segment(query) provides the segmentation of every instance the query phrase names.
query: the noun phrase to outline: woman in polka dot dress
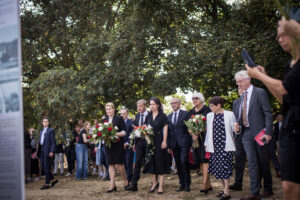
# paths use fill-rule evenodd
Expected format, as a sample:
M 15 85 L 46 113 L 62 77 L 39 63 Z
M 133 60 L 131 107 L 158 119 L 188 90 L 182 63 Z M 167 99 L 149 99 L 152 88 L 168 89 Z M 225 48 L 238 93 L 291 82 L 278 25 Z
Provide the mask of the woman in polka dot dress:
M 224 100 L 222 97 L 217 96 L 210 99 L 210 109 L 213 111 L 207 115 L 207 132 L 206 136 L 205 141 L 206 152 L 210 152 L 209 170 L 209 174 L 215 175 L 216 179 L 221 179 L 223 186 L 223 190 L 218 193 L 217 197 L 220 197 L 220 200 L 225 200 L 230 199 L 229 188 L 229 180 L 232 175 L 233 167 L 233 153 L 235 150 L 233 135 L 234 125 L 236 121 L 235 117 L 232 111 L 223 110 Z

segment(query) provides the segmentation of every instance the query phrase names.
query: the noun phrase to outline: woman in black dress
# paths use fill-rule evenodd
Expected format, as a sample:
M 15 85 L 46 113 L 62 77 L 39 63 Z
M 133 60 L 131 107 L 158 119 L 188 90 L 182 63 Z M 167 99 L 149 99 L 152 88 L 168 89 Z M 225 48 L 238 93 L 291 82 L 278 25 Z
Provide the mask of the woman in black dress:
M 163 108 L 161 103 L 158 98 L 152 97 L 150 100 L 150 108 L 151 110 L 145 121 L 146 125 L 150 125 L 153 129 L 155 135 L 154 138 L 154 153 L 149 159 L 149 148 L 152 148 L 153 144 L 148 146 L 146 160 L 144 169 L 144 173 L 150 173 L 152 178 L 152 185 L 148 193 L 153 193 L 158 187 L 158 194 L 163 194 L 164 178 L 164 174 L 170 174 L 170 157 L 167 150 L 168 125 L 167 116 L 163 112 Z M 157 179 L 158 176 L 158 181 Z
M 276 98 L 283 104 L 283 121 L 281 126 L 279 139 L 280 145 L 280 168 L 281 174 L 283 195 L 284 199 L 300 199 L 300 156 L 299 152 L 300 142 L 300 86 L 299 88 L 300 80 L 300 48 L 296 39 L 292 33 L 296 30 L 296 27 L 300 27 L 300 15 L 290 12 L 291 20 L 281 20 L 277 29 L 277 39 L 282 49 L 294 57 L 289 61 L 285 67 L 285 73 L 284 78 L 282 81 L 271 77 L 267 75 L 264 68 L 258 65 L 257 67 L 252 68 L 246 65 L 249 76 L 262 81 L 272 94 Z M 291 30 L 287 27 L 293 28 Z M 293 17 L 296 20 L 292 20 Z M 288 22 L 289 26 L 286 26 Z M 238 131 L 238 126 L 236 128 Z
M 116 192 L 117 188 L 115 184 L 115 169 L 116 167 L 122 176 L 124 181 L 124 186 L 125 190 L 128 186 L 128 183 L 125 169 L 124 164 L 124 142 L 123 138 L 126 134 L 126 126 L 124 121 L 122 117 L 117 115 L 115 115 L 115 111 L 114 104 L 110 102 L 105 105 L 105 107 L 107 116 L 103 119 L 103 123 L 104 122 L 112 123 L 113 125 L 118 127 L 118 131 L 116 135 L 120 138 L 120 141 L 116 143 L 111 143 L 111 147 L 106 146 L 106 154 L 108 161 L 109 166 L 110 186 L 108 191 L 106 192 L 110 193 L 114 191 Z
M 200 188 L 200 192 L 207 194 L 208 191 L 212 190 L 212 186 L 211 186 L 209 177 L 208 172 L 209 163 L 209 159 L 205 158 L 206 153 L 205 150 L 204 143 L 205 137 L 205 133 L 202 134 L 202 138 L 194 134 L 189 130 L 189 132 L 192 136 L 193 140 L 194 141 L 198 140 L 199 146 L 199 148 L 193 148 L 194 156 L 196 164 L 200 164 L 201 170 L 202 168 L 203 179 L 203 183 L 201 187 Z M 187 115 L 186 120 L 190 119 L 192 115 L 200 115 L 200 114 L 206 117 L 206 115 L 210 112 L 211 112 L 210 108 L 208 106 L 204 105 L 204 98 L 202 94 L 200 93 L 194 93 L 192 97 L 193 105 L 194 103 L 194 108 L 189 111 Z

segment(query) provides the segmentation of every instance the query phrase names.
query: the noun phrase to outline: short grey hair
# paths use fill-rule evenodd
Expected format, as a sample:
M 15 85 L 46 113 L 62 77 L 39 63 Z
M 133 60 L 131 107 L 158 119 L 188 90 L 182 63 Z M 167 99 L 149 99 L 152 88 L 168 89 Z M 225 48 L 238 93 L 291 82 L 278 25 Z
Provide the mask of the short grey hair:
M 243 78 L 246 79 L 246 78 L 250 79 L 250 78 L 246 70 L 242 70 L 235 73 L 235 80 L 239 78 Z
M 125 107 L 120 110 L 125 110 L 127 114 L 128 112 L 129 114 L 128 108 Z
M 181 102 L 181 100 L 177 97 L 172 97 L 171 100 L 174 99 L 176 99 L 180 104 Z
M 197 92 L 193 94 L 192 97 L 193 99 L 195 97 L 200 99 L 200 100 L 203 104 L 205 101 L 205 99 L 202 93 L 198 92 Z
M 137 101 L 137 104 L 142 104 L 146 106 L 147 106 L 147 100 L 143 99 L 141 99 Z

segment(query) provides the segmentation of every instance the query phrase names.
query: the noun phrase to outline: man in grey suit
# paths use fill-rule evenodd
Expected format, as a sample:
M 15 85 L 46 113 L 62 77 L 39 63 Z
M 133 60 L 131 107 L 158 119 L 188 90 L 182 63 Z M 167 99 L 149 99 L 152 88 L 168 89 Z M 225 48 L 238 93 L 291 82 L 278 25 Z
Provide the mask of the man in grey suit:
M 268 143 L 272 137 L 273 118 L 267 92 L 263 89 L 255 87 L 251 84 L 251 80 L 245 69 L 235 74 L 235 79 L 239 89 L 243 90 L 243 94 L 240 98 L 240 106 L 234 108 L 234 112 L 238 114 L 238 123 L 235 124 L 235 131 L 240 133 L 242 136 L 242 142 L 247 156 L 250 180 L 251 195 L 241 199 L 244 200 L 254 200 L 267 197 L 273 195 L 272 186 L 272 178 L 269 164 L 268 153 Z M 266 145 L 260 146 L 254 139 L 257 134 L 265 127 L 266 133 L 262 139 L 265 141 Z M 260 196 L 260 188 L 262 178 L 264 182 L 264 193 Z

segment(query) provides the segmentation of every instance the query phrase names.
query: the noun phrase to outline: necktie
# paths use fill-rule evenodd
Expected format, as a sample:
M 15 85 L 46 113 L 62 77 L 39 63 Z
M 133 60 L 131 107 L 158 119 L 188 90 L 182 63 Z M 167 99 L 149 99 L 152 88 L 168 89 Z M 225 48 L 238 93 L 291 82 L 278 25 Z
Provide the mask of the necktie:
M 243 124 L 246 128 L 248 126 L 247 115 L 247 92 L 246 90 L 244 94 L 243 105 L 243 112 L 242 116 L 243 120 Z
M 173 124 L 176 125 L 177 121 L 177 112 L 175 112 L 174 115 L 174 119 Z
M 142 126 L 144 123 L 143 116 L 145 115 L 141 114 L 140 126 Z

